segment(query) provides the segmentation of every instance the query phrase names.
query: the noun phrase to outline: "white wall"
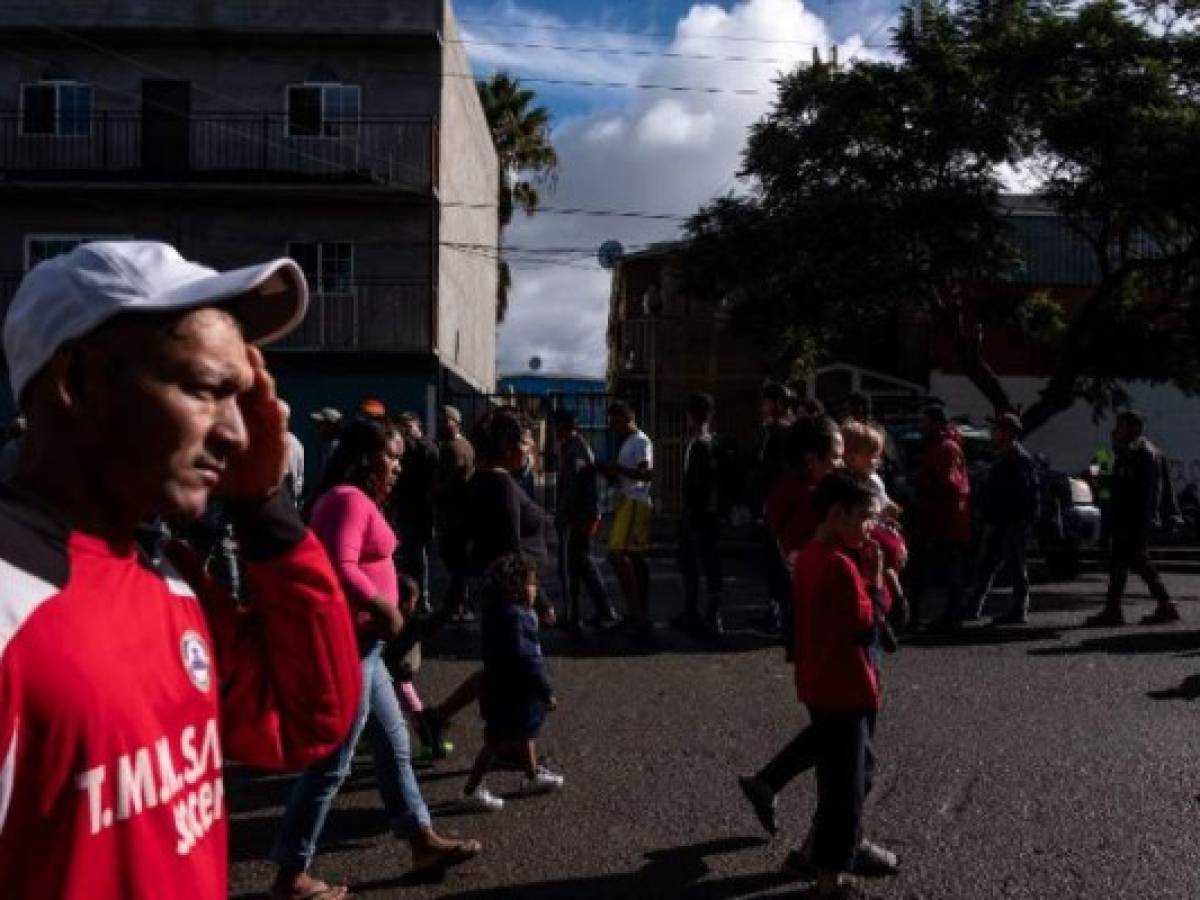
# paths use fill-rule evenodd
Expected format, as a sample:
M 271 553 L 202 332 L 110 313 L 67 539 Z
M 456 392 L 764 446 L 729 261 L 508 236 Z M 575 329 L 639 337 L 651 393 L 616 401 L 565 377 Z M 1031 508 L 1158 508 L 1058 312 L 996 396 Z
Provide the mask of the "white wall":
M 1146 418 L 1148 436 L 1171 460 L 1176 490 L 1192 480 L 1200 484 L 1200 397 L 1188 397 L 1172 385 L 1156 385 L 1145 382 L 1130 382 L 1123 385 L 1131 400 L 1131 406 Z M 1025 443 L 1030 452 L 1044 452 L 1055 466 L 1070 471 L 1078 471 L 1086 466 L 1096 448 L 1110 442 L 1111 416 L 1094 423 L 1092 409 L 1078 401 L 1071 409 L 1056 416 L 1035 432 Z M 982 424 L 992 413 L 992 407 L 966 377 L 933 371 L 930 378 L 930 394 L 946 402 L 950 415 L 967 414 L 975 424 Z M 1022 407 L 1031 406 L 1047 379 L 1030 377 L 1006 377 L 1001 380 L 1014 403 Z
M 498 192 L 498 160 L 473 79 L 451 77 L 443 78 L 440 133 L 440 199 L 457 205 L 440 207 L 439 317 L 436 341 L 439 355 L 446 365 L 485 392 L 494 390 L 496 366 L 496 304 L 498 223 L 495 205 Z M 462 43 L 450 43 L 460 36 L 448 1 L 445 10 L 445 46 L 442 65 L 448 74 L 472 71 Z M 454 249 L 445 244 L 469 244 L 474 250 Z M 463 208 L 462 203 L 478 204 L 483 208 Z

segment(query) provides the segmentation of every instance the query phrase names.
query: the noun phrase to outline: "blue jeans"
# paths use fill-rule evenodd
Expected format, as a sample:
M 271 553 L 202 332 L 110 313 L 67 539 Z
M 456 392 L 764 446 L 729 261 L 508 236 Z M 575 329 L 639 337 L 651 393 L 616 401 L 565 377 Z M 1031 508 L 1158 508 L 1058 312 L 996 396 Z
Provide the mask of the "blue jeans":
M 315 854 L 324 823 L 334 798 L 350 771 L 357 742 L 365 727 L 370 734 L 375 762 L 377 785 L 393 832 L 398 839 L 410 839 L 421 829 L 431 826 L 431 819 L 412 768 L 409 738 L 405 721 L 391 679 L 382 661 L 383 642 L 372 642 L 361 656 L 363 694 L 355 722 L 344 744 L 330 756 L 312 765 L 299 776 L 292 791 L 280 832 L 270 855 L 276 864 L 287 870 L 307 870 Z
M 1028 611 L 1030 589 L 1026 563 L 1026 542 L 1029 529 L 1025 524 L 989 524 L 986 528 L 980 546 L 972 609 L 976 615 L 981 615 L 994 581 L 1002 567 L 1007 567 L 1012 583 L 1012 597 L 1011 614 L 1026 615 Z

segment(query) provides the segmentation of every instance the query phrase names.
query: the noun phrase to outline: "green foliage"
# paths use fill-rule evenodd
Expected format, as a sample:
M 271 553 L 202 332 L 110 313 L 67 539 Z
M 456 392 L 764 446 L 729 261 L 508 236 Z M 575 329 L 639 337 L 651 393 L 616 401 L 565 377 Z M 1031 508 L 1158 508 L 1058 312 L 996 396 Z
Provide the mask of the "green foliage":
M 827 66 L 804 67 L 781 77 L 775 108 L 750 130 L 742 169 L 756 187 L 749 197 L 722 199 L 701 210 L 690 222 L 684 274 L 693 292 L 730 301 L 736 316 L 759 337 L 775 370 L 850 356 L 901 323 L 931 322 L 951 335 L 964 370 L 998 409 L 1012 408 L 1003 386 L 982 355 L 982 331 L 1002 327 L 1054 346 L 1056 367 L 1038 404 L 1025 415 L 1036 426 L 1081 396 L 1111 403 L 1115 391 L 1094 387 L 1117 375 L 1169 379 L 1187 387 L 1200 382 L 1196 285 L 1200 274 L 1200 17 L 1196 0 L 1126 7 L 1109 0 L 971 0 L 955 4 L 918 0 L 905 9 L 893 38 L 897 61 L 862 63 L 840 72 Z M 1070 316 L 1045 292 L 1036 292 L 981 308 L 971 299 L 979 285 L 1009 282 L 1023 265 L 1001 198 L 1000 169 L 1007 166 L 1031 169 L 1043 176 L 1042 197 L 1092 250 L 1100 277 L 1091 294 Z
M 509 225 L 517 207 L 533 216 L 541 201 L 540 188 L 553 189 L 558 167 L 558 157 L 550 138 L 551 126 L 550 115 L 546 108 L 534 105 L 536 92 L 522 87 L 519 79 L 499 71 L 489 79 L 476 84 L 499 161 L 500 173 L 498 216 L 501 233 Z M 502 261 L 498 283 L 497 321 L 503 321 L 507 311 L 511 275 L 507 264 Z

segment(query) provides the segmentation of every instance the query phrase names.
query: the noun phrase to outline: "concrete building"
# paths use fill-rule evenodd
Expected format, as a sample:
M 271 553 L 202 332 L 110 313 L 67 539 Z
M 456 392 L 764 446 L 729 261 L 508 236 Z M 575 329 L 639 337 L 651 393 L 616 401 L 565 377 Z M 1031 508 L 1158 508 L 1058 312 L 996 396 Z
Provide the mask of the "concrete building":
M 623 257 L 614 265 L 610 303 L 607 377 L 610 391 L 644 411 L 642 425 L 655 444 L 656 457 L 654 490 L 659 510 L 670 516 L 679 510 L 685 427 L 684 405 L 689 394 L 700 391 L 711 393 L 716 401 L 715 430 L 733 440 L 744 453 L 750 454 L 759 438 L 760 424 L 759 396 L 766 372 L 764 357 L 746 336 L 738 332 L 726 310 L 716 304 L 688 297 L 682 289 L 679 244 L 665 243 Z
M 358 0 L 329 4 L 306 0 L 116 0 L 102 4 L 78 0 L 0 1 L 0 307 L 7 303 L 23 271 L 84 239 L 113 236 L 168 240 L 187 256 L 222 269 L 289 254 L 305 267 L 314 297 L 304 325 L 269 356 L 297 416 L 327 405 L 348 411 L 365 395 L 429 414 L 442 394 L 494 390 L 498 163 L 450 5 L 444 0 Z

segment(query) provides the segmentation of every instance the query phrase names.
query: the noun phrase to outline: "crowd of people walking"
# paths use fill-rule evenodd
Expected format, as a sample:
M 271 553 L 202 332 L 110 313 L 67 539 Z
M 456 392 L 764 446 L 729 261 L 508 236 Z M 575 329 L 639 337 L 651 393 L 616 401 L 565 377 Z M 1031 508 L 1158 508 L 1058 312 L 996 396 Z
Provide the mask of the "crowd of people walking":
M 35 267 L 17 291 L 3 329 L 11 383 L 26 420 L 0 458 L 0 864 L 16 897 L 225 896 L 227 838 L 221 763 L 226 758 L 298 774 L 270 856 L 277 868 L 271 897 L 340 900 L 348 891 L 311 874 L 327 816 L 365 733 L 375 757 L 374 778 L 392 833 L 410 849 L 414 870 L 436 873 L 482 853 L 478 839 L 448 837 L 436 828 L 412 763 L 452 753 L 446 730 L 477 703 L 483 739 L 457 802 L 464 811 L 500 813 L 506 804 L 485 783 L 499 766 L 518 770 L 522 794 L 554 794 L 568 782 L 538 755 L 539 736 L 559 700 L 541 645 L 544 629 L 560 627 L 573 639 L 619 632 L 644 645 L 656 645 L 649 563 L 655 540 L 656 449 L 628 402 L 607 408 L 613 451 L 598 458 L 570 408 L 553 409 L 556 503 L 548 512 L 535 499 L 540 451 L 533 423 L 507 407 L 489 408 L 477 423 L 449 404 L 440 408 L 433 443 L 420 416 L 367 397 L 348 415 L 329 406 L 310 416 L 321 438 L 309 474 L 257 342 L 281 336 L 303 316 L 307 294 L 301 271 L 288 259 L 221 274 L 187 261 L 167 244 L 99 241 Z M 999 572 L 1007 571 L 1012 601 L 989 625 L 1018 627 L 1032 612 L 1025 552 L 1041 501 L 1038 467 L 1023 446 L 1020 416 L 1007 412 L 992 421 L 993 459 L 983 484 L 973 482 L 960 431 L 938 404 L 923 409 L 920 454 L 906 491 L 886 475 L 893 437 L 872 418 L 869 399 L 853 395 L 840 422 L 775 383 L 762 391 L 763 433 L 748 478 L 714 424 L 719 410 L 706 393 L 687 399 L 677 549 L 683 604 L 671 624 L 695 639 L 721 647 L 729 628 L 721 538 L 728 520 L 758 521 L 764 603 L 754 623 L 782 642 L 808 722 L 762 769 L 738 781 L 759 823 L 774 834 L 779 794 L 804 771 L 816 770 L 817 806 L 806 841 L 784 859 L 785 870 L 815 876 L 814 897 L 858 897 L 855 875 L 898 871 L 897 854 L 864 838 L 863 809 L 878 761 L 874 743 L 887 655 L 898 650 L 897 632 L 921 630 L 952 635 L 983 615 Z M 1144 578 L 1157 605 L 1144 624 L 1168 624 L 1180 617 L 1148 555 L 1153 528 L 1171 512 L 1168 470 L 1135 411 L 1117 416 L 1110 501 L 1111 564 L 1106 606 L 1087 624 L 1119 627 L 1128 572 Z M 450 622 L 479 622 L 480 665 L 439 703 L 426 704 L 418 687 L 422 644 Z M 619 613 L 593 554 L 603 517 L 605 485 L 612 504 L 606 555 L 623 600 Z M 430 560 L 434 551 L 445 568 L 445 589 L 435 596 Z M 924 618 L 933 588 L 945 597 L 939 616 Z

